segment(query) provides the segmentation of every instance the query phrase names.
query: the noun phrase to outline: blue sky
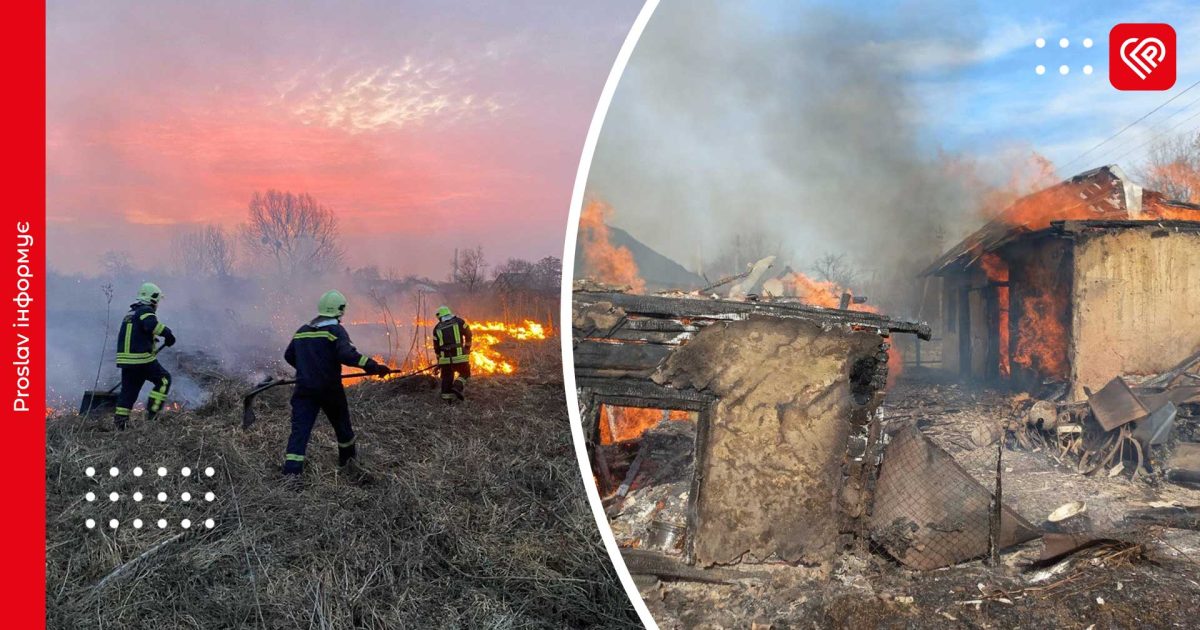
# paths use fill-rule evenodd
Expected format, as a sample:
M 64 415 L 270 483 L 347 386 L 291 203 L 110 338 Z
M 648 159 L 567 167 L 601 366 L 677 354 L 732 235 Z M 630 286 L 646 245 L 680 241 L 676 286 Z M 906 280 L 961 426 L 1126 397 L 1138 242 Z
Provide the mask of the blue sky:
M 935 28 L 917 37 L 907 37 L 902 25 L 884 32 L 895 40 L 869 43 L 896 48 L 911 72 L 925 147 L 986 155 L 1016 145 L 1027 145 L 1050 158 L 1064 177 L 1111 161 L 1134 166 L 1143 160 L 1155 137 L 1200 130 L 1200 116 L 1188 119 L 1200 109 L 1200 87 L 1193 89 L 1104 146 L 1078 159 L 1080 155 L 1200 79 L 1200 3 L 1175 0 L 1139 3 L 1018 1 L 934 5 L 909 2 L 879 2 L 855 10 L 886 24 L 898 13 L 925 14 L 923 19 L 948 26 L 942 34 Z M 1108 34 L 1113 25 L 1125 22 L 1166 22 L 1175 28 L 1179 46 L 1177 83 L 1169 92 L 1121 92 L 1108 84 Z M 795 2 L 767 0 L 755 4 L 764 15 L 781 26 L 803 18 Z M 1033 71 L 1040 63 L 1048 68 L 1041 77 Z M 1034 45 L 1037 38 L 1046 38 L 1046 47 L 1039 49 Z M 1095 69 L 1089 77 L 1081 71 L 1088 63 Z M 1065 77 L 1057 72 L 1062 64 L 1071 68 Z M 1070 40 L 1066 49 L 1059 46 L 1061 37 Z M 1085 37 L 1093 40 L 1092 48 L 1083 47 Z

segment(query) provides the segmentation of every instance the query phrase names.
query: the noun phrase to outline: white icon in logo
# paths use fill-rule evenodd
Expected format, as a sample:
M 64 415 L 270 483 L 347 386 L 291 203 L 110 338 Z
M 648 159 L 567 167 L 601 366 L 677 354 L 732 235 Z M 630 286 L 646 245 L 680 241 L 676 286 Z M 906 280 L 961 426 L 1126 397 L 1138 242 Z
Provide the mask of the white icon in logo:
M 1134 37 L 1126 40 L 1121 44 L 1119 51 L 1122 60 L 1139 78 L 1144 80 L 1166 57 L 1166 48 L 1162 41 L 1157 38 L 1150 37 L 1141 39 Z M 1132 51 L 1128 50 L 1132 44 Z

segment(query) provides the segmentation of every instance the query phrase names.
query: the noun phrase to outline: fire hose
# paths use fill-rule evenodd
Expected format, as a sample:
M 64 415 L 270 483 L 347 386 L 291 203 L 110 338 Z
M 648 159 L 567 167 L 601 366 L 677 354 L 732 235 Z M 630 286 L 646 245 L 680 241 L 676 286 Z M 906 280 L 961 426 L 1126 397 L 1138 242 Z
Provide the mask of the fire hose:
M 296 378 L 287 380 L 271 381 L 261 384 L 243 397 L 243 411 L 242 428 L 246 429 L 255 423 L 257 419 L 253 409 L 253 401 L 256 396 L 267 390 L 278 386 L 296 384 Z M 409 378 L 432 370 L 439 365 L 434 364 L 424 368 L 407 373 L 392 377 L 388 380 L 397 380 Z M 341 380 L 373 376 L 388 376 L 396 372 L 389 369 L 388 373 L 375 375 L 365 372 L 345 374 L 341 375 Z

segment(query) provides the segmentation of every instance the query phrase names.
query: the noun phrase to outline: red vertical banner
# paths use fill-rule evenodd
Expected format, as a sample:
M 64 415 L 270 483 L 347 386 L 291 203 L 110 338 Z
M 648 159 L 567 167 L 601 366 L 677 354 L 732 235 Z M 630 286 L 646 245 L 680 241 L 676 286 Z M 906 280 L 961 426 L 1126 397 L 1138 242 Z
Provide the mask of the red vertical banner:
M 37 0 L 10 3 L 1 27 L 0 45 L 7 84 L 3 135 L 7 149 L 5 173 L 10 208 L 0 230 L 6 243 L 3 268 L 3 309 L 7 332 L 3 346 L 5 381 L 4 400 L 6 439 L 5 457 L 0 458 L 0 485 L 4 492 L 2 528 L 5 552 L 3 626 L 11 628 L 40 628 L 45 626 L 45 434 L 46 403 L 45 270 L 46 251 L 45 171 L 45 5 Z

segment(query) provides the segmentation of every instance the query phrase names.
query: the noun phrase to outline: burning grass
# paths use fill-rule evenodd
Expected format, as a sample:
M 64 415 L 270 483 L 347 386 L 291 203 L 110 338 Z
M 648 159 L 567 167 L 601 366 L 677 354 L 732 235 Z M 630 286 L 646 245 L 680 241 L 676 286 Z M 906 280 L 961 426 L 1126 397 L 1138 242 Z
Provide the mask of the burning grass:
M 159 424 L 140 423 L 121 435 L 94 433 L 77 415 L 57 416 L 47 422 L 47 622 L 53 628 L 234 627 L 292 628 L 497 627 L 637 627 L 635 615 L 609 564 L 584 496 L 570 441 L 560 372 L 549 341 L 541 363 L 528 356 L 520 375 L 472 379 L 467 404 L 448 407 L 438 399 L 432 378 L 366 383 L 348 390 L 363 463 L 377 476 L 370 486 L 355 486 L 338 473 L 333 432 L 321 419 L 310 446 L 305 489 L 297 494 L 280 488 L 278 468 L 289 428 L 286 387 L 270 391 L 257 403 L 259 422 L 246 432 L 239 430 L 238 384 L 214 385 L 209 404 L 196 410 L 167 414 Z M 209 479 L 198 472 L 211 465 L 217 474 Z M 136 516 L 147 523 L 140 531 L 130 525 Z M 178 473 L 185 464 L 195 471 L 186 479 Z M 140 479 L 129 474 L 136 465 L 146 470 Z M 183 517 L 195 523 L 189 531 L 179 528 Z M 194 496 L 187 504 L 178 499 L 185 489 Z M 87 517 L 98 521 L 94 531 L 84 528 Z M 140 503 L 129 498 L 135 490 L 146 494 Z M 84 474 L 88 465 L 99 471 L 93 480 Z M 200 526 L 209 517 L 216 522 L 211 531 Z M 170 495 L 166 503 L 155 500 L 159 490 Z M 107 476 L 110 465 L 122 470 L 118 477 Z M 121 521 L 118 530 L 107 528 L 110 518 Z M 169 469 L 166 478 L 155 474 L 159 465 Z M 92 503 L 83 498 L 89 490 L 99 496 Z M 97 585 L 123 565 L 125 570 Z

